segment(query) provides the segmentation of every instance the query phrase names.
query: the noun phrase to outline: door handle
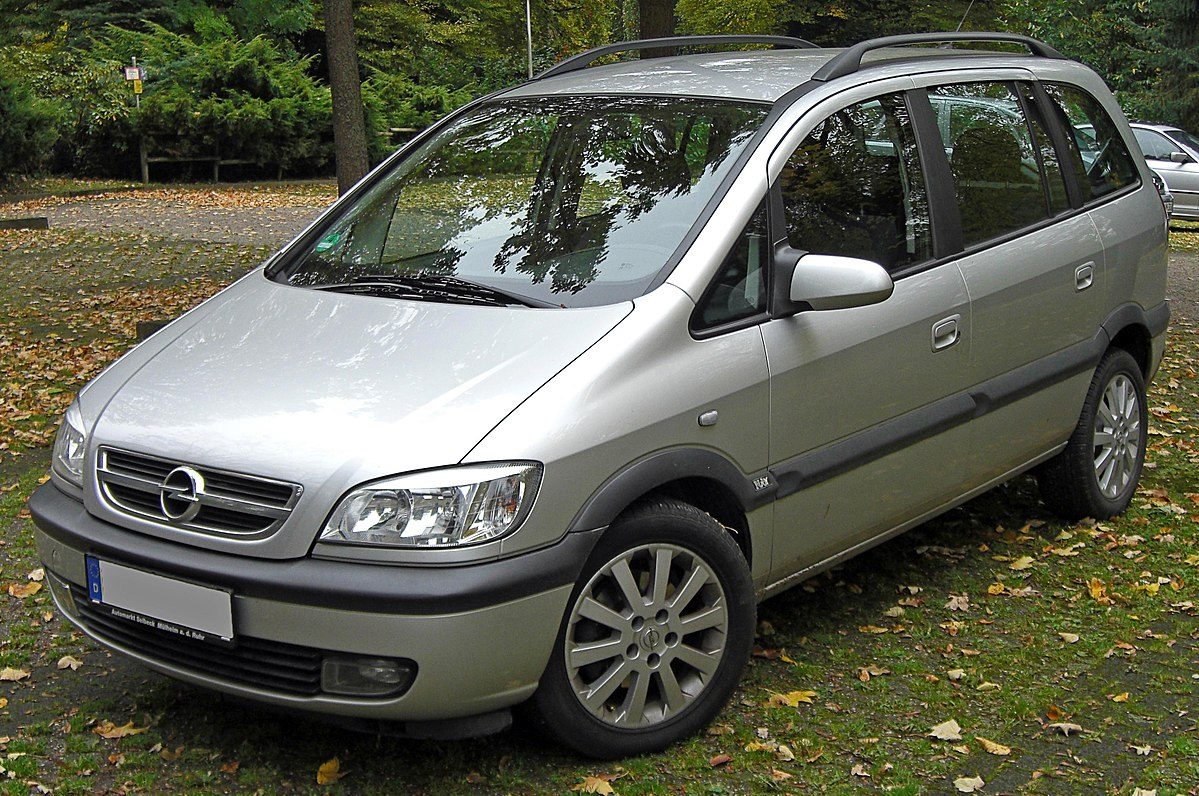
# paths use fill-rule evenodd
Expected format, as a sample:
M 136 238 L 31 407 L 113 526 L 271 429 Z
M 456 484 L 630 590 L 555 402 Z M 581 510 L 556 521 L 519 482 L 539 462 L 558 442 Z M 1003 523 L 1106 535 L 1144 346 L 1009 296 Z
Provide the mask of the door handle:
M 1076 291 L 1081 291 L 1087 289 L 1093 284 L 1094 278 L 1094 262 L 1089 262 L 1077 267 L 1075 271 L 1075 277 Z
M 938 351 L 946 349 L 957 343 L 961 336 L 959 328 L 960 314 L 956 314 L 932 324 L 932 351 Z

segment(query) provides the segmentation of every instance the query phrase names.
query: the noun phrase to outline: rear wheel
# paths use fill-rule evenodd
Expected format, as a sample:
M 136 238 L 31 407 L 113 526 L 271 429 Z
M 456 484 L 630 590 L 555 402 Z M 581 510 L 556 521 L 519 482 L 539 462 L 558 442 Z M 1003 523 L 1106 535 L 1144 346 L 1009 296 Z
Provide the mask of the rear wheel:
M 608 530 L 585 566 L 563 622 L 551 660 L 531 704 L 539 720 L 555 739 L 588 756 L 610 758 L 655 751 L 704 727 L 724 705 L 737 683 L 751 649 L 756 612 L 754 591 L 747 564 L 736 543 L 719 523 L 695 507 L 674 500 L 657 500 L 629 511 Z
M 1095 372 L 1079 422 L 1065 449 L 1039 469 L 1038 479 L 1044 501 L 1051 510 L 1067 519 L 1079 519 L 1087 516 L 1102 519 L 1115 515 L 1127 507 L 1136 489 L 1143 466 L 1148 428 L 1148 415 L 1144 380 L 1138 363 L 1128 352 L 1121 349 L 1111 349 L 1104 356 Z

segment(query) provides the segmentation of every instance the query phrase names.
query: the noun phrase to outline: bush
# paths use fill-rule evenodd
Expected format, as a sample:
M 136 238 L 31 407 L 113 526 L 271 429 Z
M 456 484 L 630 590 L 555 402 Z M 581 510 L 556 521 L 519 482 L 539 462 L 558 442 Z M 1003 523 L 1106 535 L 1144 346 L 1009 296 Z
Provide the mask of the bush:
M 55 126 L 55 113 L 52 105 L 36 98 L 28 87 L 0 74 L 0 182 L 15 176 L 34 174 L 48 158 L 56 137 Z
M 311 59 L 296 57 L 262 36 L 247 40 L 238 39 L 222 20 L 216 19 L 198 26 L 195 39 L 153 25 L 147 33 L 111 28 L 102 46 L 112 56 L 120 52 L 139 52 L 148 73 L 140 108 L 131 116 L 135 129 L 150 141 L 151 149 L 186 156 L 219 154 L 223 158 L 248 160 L 260 164 L 276 164 L 285 169 L 310 173 L 324 167 L 332 157 L 332 113 L 329 89 L 310 75 Z

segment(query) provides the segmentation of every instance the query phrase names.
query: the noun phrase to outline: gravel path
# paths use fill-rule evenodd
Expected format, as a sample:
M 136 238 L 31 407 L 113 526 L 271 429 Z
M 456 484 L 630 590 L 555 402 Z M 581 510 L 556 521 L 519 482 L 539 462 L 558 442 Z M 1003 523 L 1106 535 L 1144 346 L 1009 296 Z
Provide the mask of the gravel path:
M 1172 252 L 1170 259 L 1167 292 L 1175 317 L 1184 317 L 1192 321 L 1199 321 L 1199 255 L 1191 253 Z

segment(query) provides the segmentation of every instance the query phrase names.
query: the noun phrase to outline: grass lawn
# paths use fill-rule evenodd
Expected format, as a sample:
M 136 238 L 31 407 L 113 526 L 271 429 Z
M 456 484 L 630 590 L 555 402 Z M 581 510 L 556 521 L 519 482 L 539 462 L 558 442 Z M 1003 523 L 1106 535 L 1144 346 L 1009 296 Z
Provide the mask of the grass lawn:
M 628 794 L 839 793 L 955 793 L 981 778 L 981 793 L 1199 793 L 1199 320 L 1175 315 L 1165 362 L 1150 389 L 1153 426 L 1143 486 L 1126 515 L 1104 523 L 1060 524 L 1041 507 L 1031 478 L 1022 478 L 761 605 L 758 650 L 733 701 L 707 733 L 658 755 L 602 765 L 581 760 L 522 730 L 473 741 L 433 743 L 353 733 L 317 720 L 272 713 L 168 680 L 103 651 L 54 615 L 38 576 L 25 500 L 46 472 L 49 438 L 73 391 L 131 345 L 136 321 L 173 317 L 260 261 L 268 251 L 257 246 L 207 243 L 143 234 L 52 229 L 0 233 L 0 680 L 0 794 L 55 793 L 563 793 L 575 791 Z M 1199 250 L 1198 227 L 1173 234 L 1177 258 Z M 318 768 L 336 757 L 342 778 L 318 785 Z M 943 740 L 929 735 L 932 728 L 952 720 L 958 729 Z M 196 205 L 242 206 L 207 198 Z

